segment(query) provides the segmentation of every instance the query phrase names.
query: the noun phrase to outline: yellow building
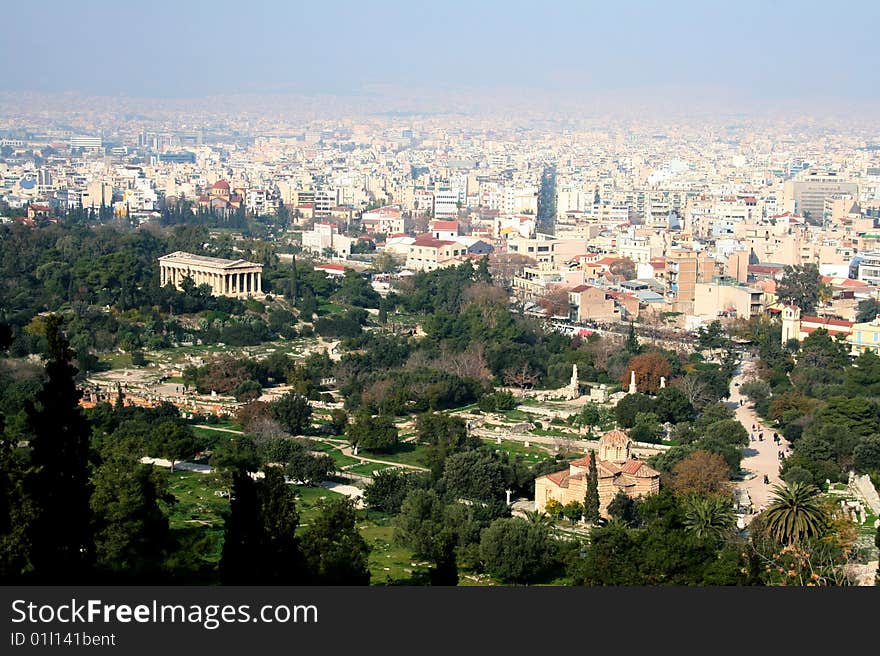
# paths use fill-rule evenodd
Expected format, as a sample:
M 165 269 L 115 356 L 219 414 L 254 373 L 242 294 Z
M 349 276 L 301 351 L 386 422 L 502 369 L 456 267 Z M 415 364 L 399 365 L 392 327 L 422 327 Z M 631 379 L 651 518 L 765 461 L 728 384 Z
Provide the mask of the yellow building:
M 632 442 L 625 432 L 616 429 L 606 433 L 600 438 L 596 462 L 598 477 L 598 489 L 601 515 L 607 516 L 607 508 L 618 491 L 622 491 L 633 499 L 659 493 L 660 474 L 645 463 L 631 455 Z M 586 497 L 587 477 L 591 457 L 587 456 L 571 462 L 568 469 L 538 477 L 535 481 L 535 495 L 536 511 L 544 512 L 547 502 L 553 499 L 563 505 L 573 502 L 583 503 Z
M 870 322 L 853 324 L 851 328 L 851 332 L 846 339 L 851 348 L 851 354 L 857 356 L 869 349 L 880 355 L 880 317 Z

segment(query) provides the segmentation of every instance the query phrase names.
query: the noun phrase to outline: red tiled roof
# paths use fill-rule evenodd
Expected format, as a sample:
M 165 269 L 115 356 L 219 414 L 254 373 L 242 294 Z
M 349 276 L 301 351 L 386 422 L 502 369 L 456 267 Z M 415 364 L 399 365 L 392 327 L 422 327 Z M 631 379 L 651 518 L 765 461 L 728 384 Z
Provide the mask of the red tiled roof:
M 223 189 L 228 190 L 231 188 L 230 187 L 229 183 L 224 180 L 220 180 L 212 185 L 213 190 L 214 189 Z
M 345 270 L 345 266 L 337 264 L 322 264 L 314 267 L 317 270 L 324 270 L 343 271 Z
M 625 462 L 621 469 L 622 473 L 631 475 L 636 474 L 639 470 L 644 464 L 642 461 L 636 460 L 630 460 Z
M 577 467 L 582 467 L 586 468 L 589 467 L 590 461 L 590 456 L 589 454 L 579 459 L 570 462 L 570 465 L 573 465 Z
M 811 316 L 801 317 L 801 323 L 821 324 L 816 327 L 832 326 L 850 328 L 853 326 L 853 322 L 836 319 Z
M 416 237 L 413 245 L 425 247 L 439 248 L 445 245 L 451 245 L 457 243 L 452 241 L 435 239 L 432 235 L 427 234 L 423 234 Z
M 567 483 L 567 479 L 569 476 L 569 470 L 567 469 L 556 472 L 551 473 L 546 475 L 547 480 L 548 479 L 558 486 L 563 487 L 568 487 L 563 483 Z
M 458 230 L 459 226 L 458 221 L 450 221 L 436 220 L 432 222 L 432 230 L 441 230 L 445 231 L 450 230 Z
M 631 440 L 625 432 L 615 429 L 607 432 L 602 435 L 599 440 L 601 444 L 606 444 L 616 446 L 625 446 L 631 442 Z

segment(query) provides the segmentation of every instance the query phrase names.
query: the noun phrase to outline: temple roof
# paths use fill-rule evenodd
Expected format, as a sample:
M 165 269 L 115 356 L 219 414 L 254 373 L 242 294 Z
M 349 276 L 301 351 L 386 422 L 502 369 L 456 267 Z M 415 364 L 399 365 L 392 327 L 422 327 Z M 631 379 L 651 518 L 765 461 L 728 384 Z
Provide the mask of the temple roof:
M 175 252 L 158 258 L 159 261 L 165 264 L 176 264 L 184 266 L 200 266 L 223 269 L 228 269 L 262 267 L 262 265 L 241 259 L 235 260 L 196 255 L 180 251 Z

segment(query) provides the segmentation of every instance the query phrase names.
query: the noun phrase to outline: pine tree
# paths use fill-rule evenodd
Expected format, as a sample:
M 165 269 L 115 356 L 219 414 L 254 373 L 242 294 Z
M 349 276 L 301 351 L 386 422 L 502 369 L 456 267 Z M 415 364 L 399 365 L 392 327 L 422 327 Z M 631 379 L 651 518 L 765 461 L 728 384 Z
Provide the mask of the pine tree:
M 161 573 L 163 564 L 172 543 L 168 518 L 158 502 L 173 503 L 176 499 L 167 491 L 164 474 L 155 469 L 141 464 L 124 449 L 105 450 L 103 463 L 97 468 L 94 478 L 95 488 L 91 500 L 94 516 L 94 530 L 98 570 L 113 578 L 132 579 L 146 582 Z
M 28 404 L 27 413 L 30 432 L 31 463 L 25 482 L 26 492 L 33 503 L 33 512 L 30 516 L 26 532 L 30 550 L 30 563 L 28 576 L 37 581 L 51 583 L 72 583 L 85 581 L 93 561 L 94 550 L 90 502 L 91 492 L 89 457 L 90 449 L 90 428 L 78 405 L 81 395 L 75 384 L 76 368 L 72 365 L 73 353 L 61 329 L 61 317 L 53 315 L 46 320 L 46 335 L 48 346 L 48 360 L 45 367 L 46 379 L 34 403 Z
M 595 452 L 591 450 L 590 455 L 590 462 L 587 477 L 586 493 L 584 504 L 584 515 L 587 522 L 596 522 L 600 517 L 599 509 L 600 507 L 600 501 L 598 491 L 598 476 Z

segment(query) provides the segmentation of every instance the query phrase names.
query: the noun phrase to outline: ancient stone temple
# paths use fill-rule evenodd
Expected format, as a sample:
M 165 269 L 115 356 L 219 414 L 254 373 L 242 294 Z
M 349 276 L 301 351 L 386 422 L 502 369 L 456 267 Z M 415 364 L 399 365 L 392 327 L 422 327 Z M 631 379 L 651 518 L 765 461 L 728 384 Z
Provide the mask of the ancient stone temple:
M 619 490 L 634 499 L 659 492 L 660 474 L 642 461 L 631 456 L 632 440 L 621 430 L 612 430 L 600 437 L 597 458 L 598 488 L 601 515 L 607 516 L 607 507 Z M 584 458 L 570 462 L 569 468 L 535 478 L 535 496 L 536 510 L 544 511 L 549 500 L 553 499 L 564 505 L 574 501 L 583 504 L 586 494 L 586 482 L 591 456 L 587 454 Z
M 244 297 L 262 295 L 261 286 L 262 265 L 242 260 L 233 260 L 195 255 L 179 251 L 158 258 L 160 269 L 160 282 L 162 286 L 172 284 L 178 289 L 182 289 L 182 281 L 189 276 L 196 286 L 206 284 L 210 286 L 213 295 L 220 296 Z

